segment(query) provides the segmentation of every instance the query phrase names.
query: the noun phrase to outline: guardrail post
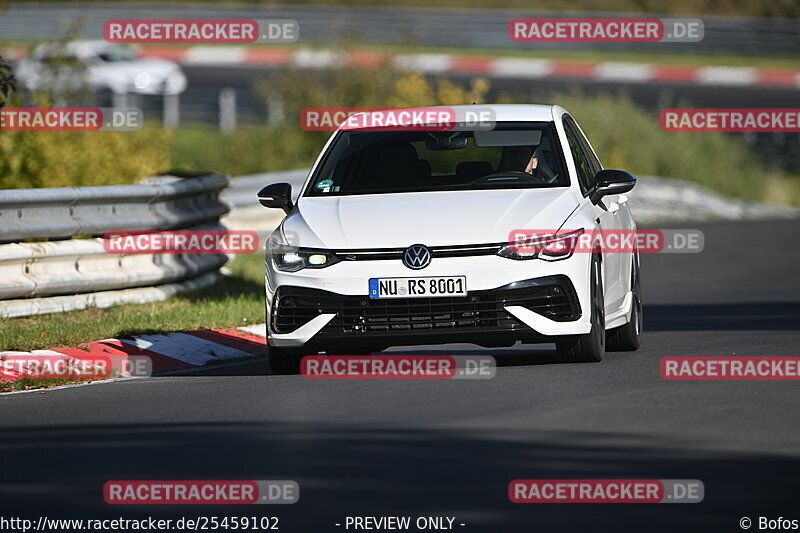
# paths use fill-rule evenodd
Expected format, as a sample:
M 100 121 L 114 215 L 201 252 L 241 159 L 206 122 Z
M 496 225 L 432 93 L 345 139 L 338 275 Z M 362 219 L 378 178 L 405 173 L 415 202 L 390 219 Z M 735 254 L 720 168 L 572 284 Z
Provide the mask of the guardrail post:
M 219 93 L 219 124 L 220 130 L 224 133 L 231 133 L 236 129 L 237 121 L 237 112 L 236 91 L 231 87 L 224 87 Z
M 120 93 L 114 92 L 112 95 L 112 107 L 116 110 L 121 110 L 127 108 L 128 97 L 127 93 Z
M 281 125 L 285 120 L 285 112 L 283 102 L 280 97 L 274 95 L 270 95 L 267 100 L 267 115 L 268 124 L 273 125 Z
M 175 94 L 171 95 L 164 94 L 163 99 L 163 125 L 167 128 L 173 129 L 179 125 L 179 95 Z

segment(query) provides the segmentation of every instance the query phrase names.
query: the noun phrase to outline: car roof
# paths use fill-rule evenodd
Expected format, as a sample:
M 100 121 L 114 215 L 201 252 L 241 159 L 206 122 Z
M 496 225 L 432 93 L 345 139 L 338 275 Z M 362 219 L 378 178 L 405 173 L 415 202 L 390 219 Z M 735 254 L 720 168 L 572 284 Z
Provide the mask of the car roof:
M 551 122 L 565 110 L 557 105 L 527 104 L 474 104 L 472 105 L 438 106 L 431 106 L 408 108 L 382 108 L 379 112 L 383 113 L 408 109 L 443 110 L 454 110 L 457 116 L 462 116 L 461 112 L 484 110 L 490 110 L 497 122 Z M 370 111 L 357 114 L 369 115 Z
M 497 121 L 504 122 L 552 121 L 554 118 L 554 110 L 557 106 L 552 105 L 530 104 L 495 104 L 491 105 L 477 104 L 471 105 L 443 106 L 436 106 L 437 108 L 452 109 L 457 111 L 462 110 L 488 109 L 494 112 Z
M 74 40 L 63 44 L 55 42 L 49 42 L 38 45 L 34 50 L 38 53 L 46 52 L 53 54 L 71 54 L 81 56 L 85 56 L 102 53 L 109 50 L 120 47 L 120 44 L 111 43 L 101 40 Z

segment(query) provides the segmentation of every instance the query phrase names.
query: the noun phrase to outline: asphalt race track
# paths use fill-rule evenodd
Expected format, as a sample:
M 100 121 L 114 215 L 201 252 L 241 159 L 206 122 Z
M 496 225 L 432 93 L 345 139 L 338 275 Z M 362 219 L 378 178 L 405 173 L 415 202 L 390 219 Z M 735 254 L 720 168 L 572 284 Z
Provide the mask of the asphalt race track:
M 285 532 L 345 531 L 337 525 L 348 515 L 455 515 L 458 531 L 740 531 L 740 517 L 798 518 L 797 486 L 800 469 L 800 392 L 797 381 L 662 381 L 657 368 L 662 355 L 800 355 L 800 221 L 690 225 L 704 230 L 706 247 L 701 254 L 644 255 L 642 260 L 645 306 L 645 338 L 640 352 L 610 354 L 599 364 L 556 364 L 550 346 L 523 346 L 502 350 L 481 350 L 469 345 L 392 350 L 397 353 L 493 354 L 501 366 L 493 380 L 429 381 L 330 381 L 271 375 L 265 360 L 234 364 L 193 373 L 40 392 L 0 396 L 0 455 L 3 473 L 0 500 L 4 515 L 84 518 L 194 515 L 219 516 L 277 514 Z M 290 506 L 109 506 L 102 499 L 103 482 L 113 479 L 293 479 L 301 484 L 300 502 Z M 507 484 L 514 478 L 620 478 L 701 479 L 705 485 L 705 500 L 698 504 L 511 504 L 506 496 Z

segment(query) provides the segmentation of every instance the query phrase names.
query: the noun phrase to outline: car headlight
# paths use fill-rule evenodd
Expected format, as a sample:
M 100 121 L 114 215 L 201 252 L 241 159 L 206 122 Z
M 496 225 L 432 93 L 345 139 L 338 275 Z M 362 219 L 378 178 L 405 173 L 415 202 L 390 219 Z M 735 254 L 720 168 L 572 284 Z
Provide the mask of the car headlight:
M 142 90 L 146 89 L 150 86 L 152 82 L 152 78 L 150 74 L 146 72 L 140 72 L 135 76 L 134 81 L 134 85 L 136 89 Z
M 550 261 L 555 261 L 569 258 L 580 245 L 580 239 L 584 232 L 583 228 L 571 232 L 541 233 L 530 232 L 523 239 L 505 246 L 498 251 L 497 255 L 511 259 L 517 260 L 540 259 Z
M 270 236 L 267 245 L 267 256 L 273 263 L 278 270 L 286 272 L 296 272 L 305 268 L 324 268 L 332 265 L 340 261 L 336 254 L 327 250 L 291 246 L 287 244 L 280 233 L 279 229 Z

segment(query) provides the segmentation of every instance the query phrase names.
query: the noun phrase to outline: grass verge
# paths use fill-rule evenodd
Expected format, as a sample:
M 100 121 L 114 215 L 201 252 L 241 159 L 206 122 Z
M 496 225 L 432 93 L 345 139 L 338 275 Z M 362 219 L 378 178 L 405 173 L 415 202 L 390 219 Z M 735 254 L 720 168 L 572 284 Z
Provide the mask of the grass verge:
M 63 346 L 73 346 L 80 343 L 109 338 L 127 337 L 139 334 L 154 334 L 178 331 L 242 326 L 264 322 L 263 254 L 239 255 L 228 266 L 232 273 L 211 287 L 197 291 L 182 293 L 162 302 L 124 305 L 103 309 L 92 309 L 63 313 L 0 320 L 0 350 L 15 350 L 26 351 Z

